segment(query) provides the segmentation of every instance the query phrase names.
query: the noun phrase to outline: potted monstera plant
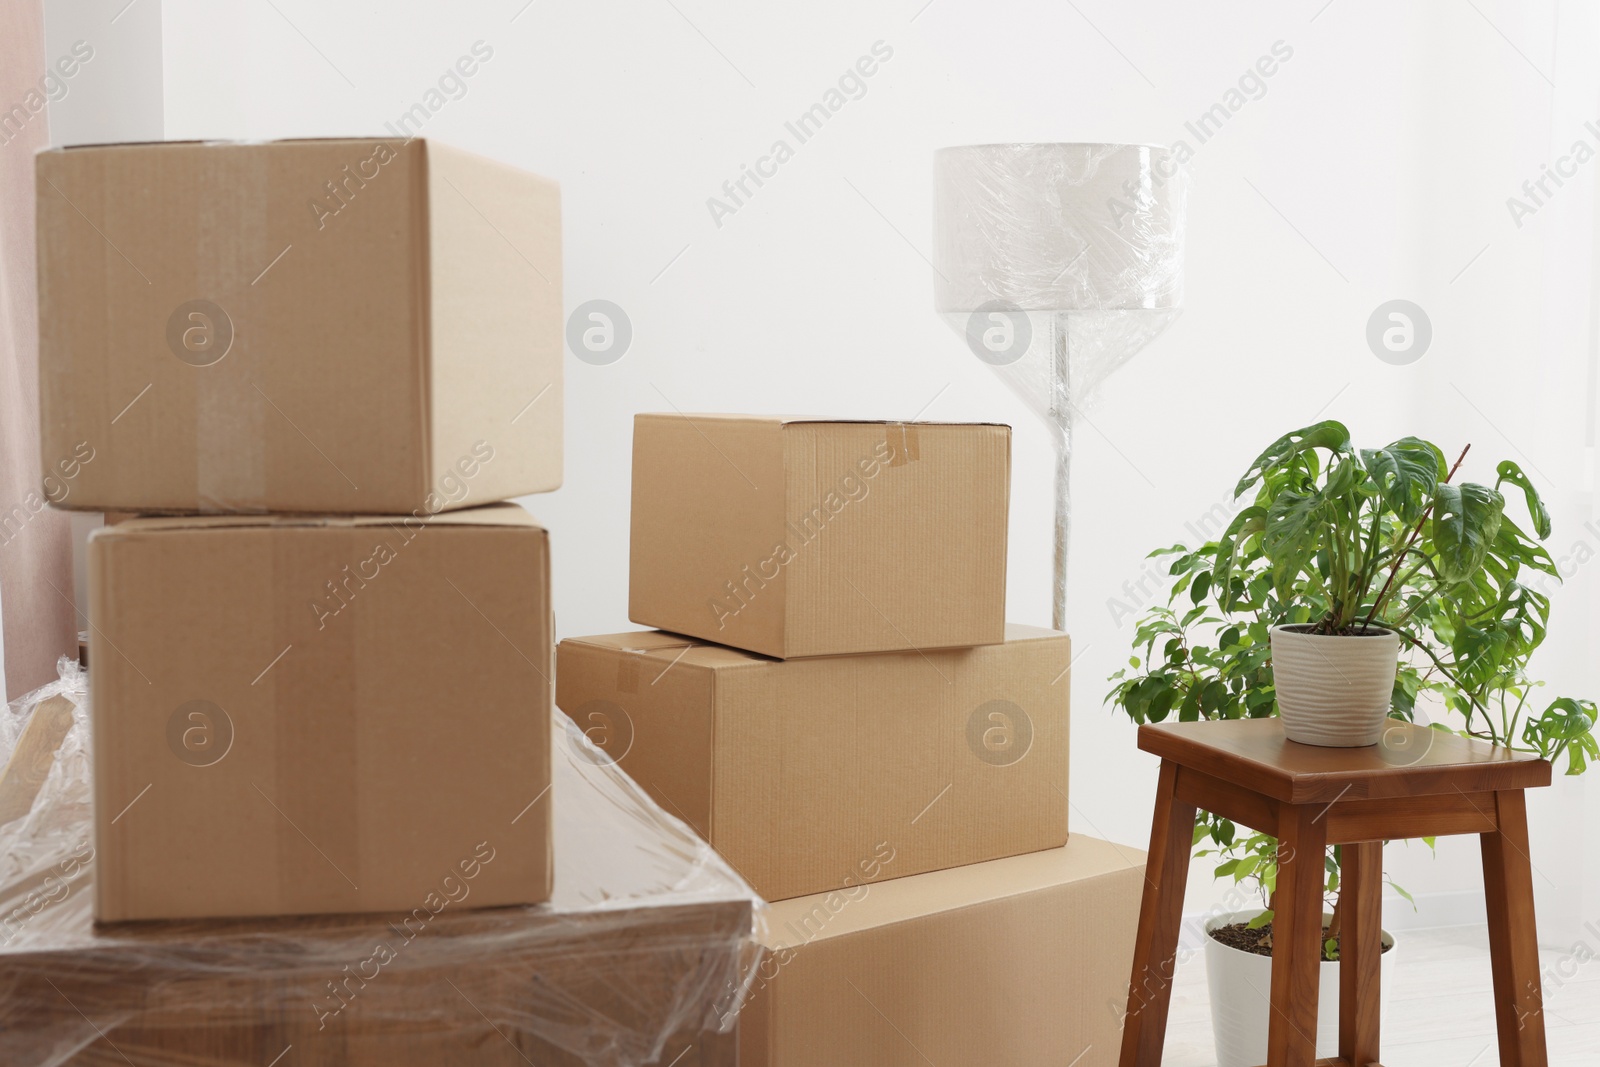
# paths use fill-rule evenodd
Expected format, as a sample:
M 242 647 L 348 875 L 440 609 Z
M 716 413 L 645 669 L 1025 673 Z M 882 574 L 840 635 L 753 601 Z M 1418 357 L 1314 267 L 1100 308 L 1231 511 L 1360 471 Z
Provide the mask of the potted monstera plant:
M 1514 462 L 1499 463 L 1493 485 L 1457 481 L 1467 450 L 1449 465 L 1441 448 L 1413 437 L 1376 449 L 1355 449 L 1344 426 L 1331 420 L 1284 435 L 1260 454 L 1236 487 L 1248 502 L 1214 542 L 1158 548 L 1151 557 L 1169 559 L 1170 596 L 1139 619 L 1128 666 L 1114 674 L 1107 700 L 1137 723 L 1282 715 L 1287 736 L 1319 744 L 1373 744 L 1390 714 L 1557 760 L 1574 776 L 1600 755 L 1594 701 L 1564 696 L 1538 701 L 1527 663 L 1546 636 L 1550 601 L 1529 580 L 1530 571 L 1560 578 L 1542 542 L 1552 532 L 1549 515 L 1535 487 Z M 1220 1066 L 1264 1063 L 1268 1002 L 1246 985 L 1268 988 L 1277 841 L 1201 810 L 1194 831 L 1195 854 L 1215 858 L 1217 877 L 1232 884 L 1238 902 L 1207 922 L 1207 959 Z M 1323 960 L 1338 959 L 1340 855 L 1334 847 L 1325 861 L 1329 909 Z M 1324 968 L 1322 1020 L 1336 1020 L 1337 980 Z M 1319 1056 L 1334 1056 L 1331 1031 L 1319 1033 Z M 1505 491 L 1519 500 L 1516 515 L 1508 514 Z M 1364 696 L 1359 715 L 1344 715 Z

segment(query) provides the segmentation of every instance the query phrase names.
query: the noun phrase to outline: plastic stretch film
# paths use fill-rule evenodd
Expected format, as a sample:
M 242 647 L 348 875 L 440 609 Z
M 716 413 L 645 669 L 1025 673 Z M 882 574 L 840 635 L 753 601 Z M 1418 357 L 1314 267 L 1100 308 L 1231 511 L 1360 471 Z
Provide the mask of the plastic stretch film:
M 1100 384 L 1115 370 L 1158 336 L 1178 316 L 1183 290 L 1184 217 L 1188 174 L 1167 149 L 1142 145 L 1021 143 L 962 146 L 938 150 L 934 163 L 933 265 L 936 311 L 1050 428 L 1057 452 L 1054 626 L 1065 626 L 1066 557 L 1070 526 L 1070 460 L 1075 419 Z
M 442 871 L 440 889 L 409 914 L 94 925 L 91 915 L 93 864 L 87 680 L 75 663 L 63 659 L 60 680 L 12 703 L 0 719 L 0 752 L 7 764 L 0 790 L 0 873 L 0 1061 L 9 1067 L 132 1063 L 140 1067 L 355 1065 L 638 1067 L 678 1056 L 677 1067 L 732 1063 L 732 1038 L 715 1032 L 729 1027 L 761 957 L 755 933 L 765 907 L 703 841 L 657 807 L 559 712 L 554 734 L 554 812 L 555 896 L 548 905 L 473 910 L 465 881 Z

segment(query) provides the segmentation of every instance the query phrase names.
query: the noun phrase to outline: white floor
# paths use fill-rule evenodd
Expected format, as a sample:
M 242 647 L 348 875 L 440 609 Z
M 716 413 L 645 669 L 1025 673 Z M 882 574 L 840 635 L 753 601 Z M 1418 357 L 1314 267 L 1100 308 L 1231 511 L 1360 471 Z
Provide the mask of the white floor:
M 1388 998 L 1382 1041 L 1383 1067 L 1496 1067 L 1500 1062 L 1496 1047 L 1486 927 L 1473 926 L 1404 931 Z M 1600 960 L 1585 960 L 1560 952 L 1544 952 L 1546 1023 L 1551 1067 L 1595 1067 L 1600 1064 Z M 1215 1067 L 1203 954 L 1198 953 L 1178 969 L 1169 1021 L 1163 1067 Z

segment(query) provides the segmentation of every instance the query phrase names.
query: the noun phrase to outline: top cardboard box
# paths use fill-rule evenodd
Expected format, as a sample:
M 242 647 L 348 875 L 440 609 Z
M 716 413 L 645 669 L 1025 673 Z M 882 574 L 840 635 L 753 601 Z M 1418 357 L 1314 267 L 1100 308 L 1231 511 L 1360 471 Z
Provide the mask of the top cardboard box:
M 779 658 L 998 644 L 1005 640 L 1005 590 L 1011 429 L 1005 425 L 824 421 L 768 416 L 641 414 L 635 420 L 631 532 L 630 619 L 634 622 Z
M 558 488 L 562 476 L 562 311 L 559 189 L 554 182 L 423 140 L 340 139 L 263 143 L 151 143 L 50 150 L 37 156 L 42 461 L 48 497 L 65 508 L 182 512 L 431 513 Z

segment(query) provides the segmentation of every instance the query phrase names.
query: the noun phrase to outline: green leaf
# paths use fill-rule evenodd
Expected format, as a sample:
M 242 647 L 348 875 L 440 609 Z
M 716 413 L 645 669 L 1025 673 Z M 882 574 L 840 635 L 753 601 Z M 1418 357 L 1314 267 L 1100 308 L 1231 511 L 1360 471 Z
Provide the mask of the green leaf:
M 1266 508 L 1251 506 L 1240 511 L 1233 519 L 1217 545 L 1213 560 L 1212 573 L 1212 583 L 1218 591 L 1217 598 L 1220 607 L 1226 611 L 1232 607 L 1234 600 L 1231 589 L 1231 582 L 1236 565 L 1240 541 L 1264 529 L 1267 515 Z
M 1360 451 L 1362 462 L 1377 487 L 1382 500 L 1406 525 L 1414 524 L 1422 515 L 1437 486 L 1447 475 L 1446 459 L 1437 446 L 1414 437 L 1405 437 L 1381 449 Z
M 1273 911 L 1269 909 L 1251 919 L 1247 924 L 1247 929 L 1255 930 L 1262 928 L 1273 921 L 1274 915 Z
M 1349 432 L 1343 424 L 1333 420 L 1327 420 L 1311 426 L 1285 434 L 1260 454 L 1235 487 L 1234 497 L 1241 496 L 1269 472 L 1282 466 L 1289 460 L 1315 448 L 1324 448 L 1336 454 L 1348 453 L 1350 449 Z
M 1505 499 L 1495 490 L 1473 483 L 1439 485 L 1430 522 L 1433 553 L 1440 576 L 1448 582 L 1462 582 L 1474 576 L 1481 567 L 1490 545 L 1498 535 Z
M 1413 906 L 1416 911 L 1416 903 L 1413 895 L 1389 878 L 1388 884 L 1395 892 Z
M 1514 461 L 1506 460 L 1498 464 L 1496 489 L 1508 481 L 1522 490 L 1538 538 L 1543 541 L 1549 537 L 1552 529 L 1549 513 L 1538 492 L 1528 477 Z
M 1312 559 L 1321 545 L 1326 525 L 1326 500 L 1321 491 L 1314 488 L 1303 489 L 1287 489 L 1278 495 L 1268 508 L 1263 548 L 1271 566 L 1273 588 L 1281 600 L 1288 601 L 1296 598 L 1302 584 L 1302 576 L 1311 565 Z
M 1525 725 L 1522 740 L 1548 759 L 1562 743 L 1571 743 L 1592 735 L 1597 723 L 1597 707 L 1593 701 L 1562 697 L 1553 701 L 1538 718 L 1530 719 Z

